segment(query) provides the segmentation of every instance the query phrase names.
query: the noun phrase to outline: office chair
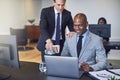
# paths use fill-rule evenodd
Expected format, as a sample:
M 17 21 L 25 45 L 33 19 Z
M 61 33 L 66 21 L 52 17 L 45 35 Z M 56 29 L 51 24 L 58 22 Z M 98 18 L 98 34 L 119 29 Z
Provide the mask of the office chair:
M 26 46 L 28 42 L 27 35 L 27 29 L 26 28 L 20 29 L 16 29 L 10 28 L 10 34 L 12 35 L 16 35 L 17 41 L 18 51 L 28 50 L 35 49 L 31 47 L 28 47 Z

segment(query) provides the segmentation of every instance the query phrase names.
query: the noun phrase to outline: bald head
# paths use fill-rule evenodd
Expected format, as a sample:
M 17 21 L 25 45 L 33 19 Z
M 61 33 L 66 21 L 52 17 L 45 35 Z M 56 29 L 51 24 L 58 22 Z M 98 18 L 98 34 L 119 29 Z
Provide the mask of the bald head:
M 75 15 L 74 20 L 76 19 L 80 19 L 84 21 L 85 22 L 87 22 L 87 18 L 85 14 L 81 13 L 79 13 Z
M 79 13 L 75 15 L 74 20 L 74 30 L 79 34 L 83 34 L 85 32 L 88 25 L 87 19 L 86 15 L 82 13 Z

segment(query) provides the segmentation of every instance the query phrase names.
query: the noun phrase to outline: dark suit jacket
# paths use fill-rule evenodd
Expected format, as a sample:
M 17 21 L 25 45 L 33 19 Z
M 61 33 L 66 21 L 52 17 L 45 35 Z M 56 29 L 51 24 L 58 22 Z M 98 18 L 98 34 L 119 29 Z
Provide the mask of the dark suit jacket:
M 52 7 L 54 6 L 42 9 L 40 20 L 40 36 L 37 47 L 39 50 L 43 52 L 45 49 L 45 42 L 47 39 L 51 39 L 54 33 L 55 25 L 55 16 L 54 7 Z M 73 26 L 73 22 L 72 17 L 70 12 L 64 9 L 62 13 L 62 18 L 61 31 L 63 40 L 65 40 L 65 29 L 67 25 L 70 31 L 74 31 Z

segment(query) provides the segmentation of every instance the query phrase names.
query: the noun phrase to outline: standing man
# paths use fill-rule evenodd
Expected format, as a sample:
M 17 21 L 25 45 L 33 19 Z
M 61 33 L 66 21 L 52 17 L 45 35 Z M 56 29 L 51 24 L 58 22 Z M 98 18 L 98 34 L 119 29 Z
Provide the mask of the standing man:
M 101 38 L 98 36 L 94 34 L 87 30 L 87 28 L 88 24 L 86 15 L 82 13 L 79 13 L 75 15 L 74 20 L 74 29 L 76 33 L 70 38 L 68 37 L 66 38 L 63 49 L 61 55 L 64 56 L 78 57 L 79 61 L 78 63 L 80 68 L 81 69 L 87 72 L 91 71 L 95 70 L 93 71 L 105 69 L 107 65 L 107 61 L 104 47 L 102 42 L 102 38 Z
M 66 25 L 70 31 L 69 36 L 72 36 L 74 34 L 73 23 L 72 17 L 70 12 L 65 9 L 64 9 L 66 1 L 67 0 L 53 0 L 53 4 L 54 6 L 42 9 L 40 20 L 40 36 L 37 46 L 38 50 L 40 50 L 42 54 L 42 61 L 44 61 L 44 59 L 45 49 L 50 50 L 52 50 L 52 46 L 55 45 L 60 45 L 60 53 L 62 50 L 65 39 L 65 31 Z M 60 55 L 60 54 L 61 53 L 57 54 Z

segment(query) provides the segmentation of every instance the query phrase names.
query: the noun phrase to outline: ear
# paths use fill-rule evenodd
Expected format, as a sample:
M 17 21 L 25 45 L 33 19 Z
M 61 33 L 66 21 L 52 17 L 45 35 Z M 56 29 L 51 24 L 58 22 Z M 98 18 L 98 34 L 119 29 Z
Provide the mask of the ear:
M 88 20 L 86 23 L 86 26 L 88 26 Z

